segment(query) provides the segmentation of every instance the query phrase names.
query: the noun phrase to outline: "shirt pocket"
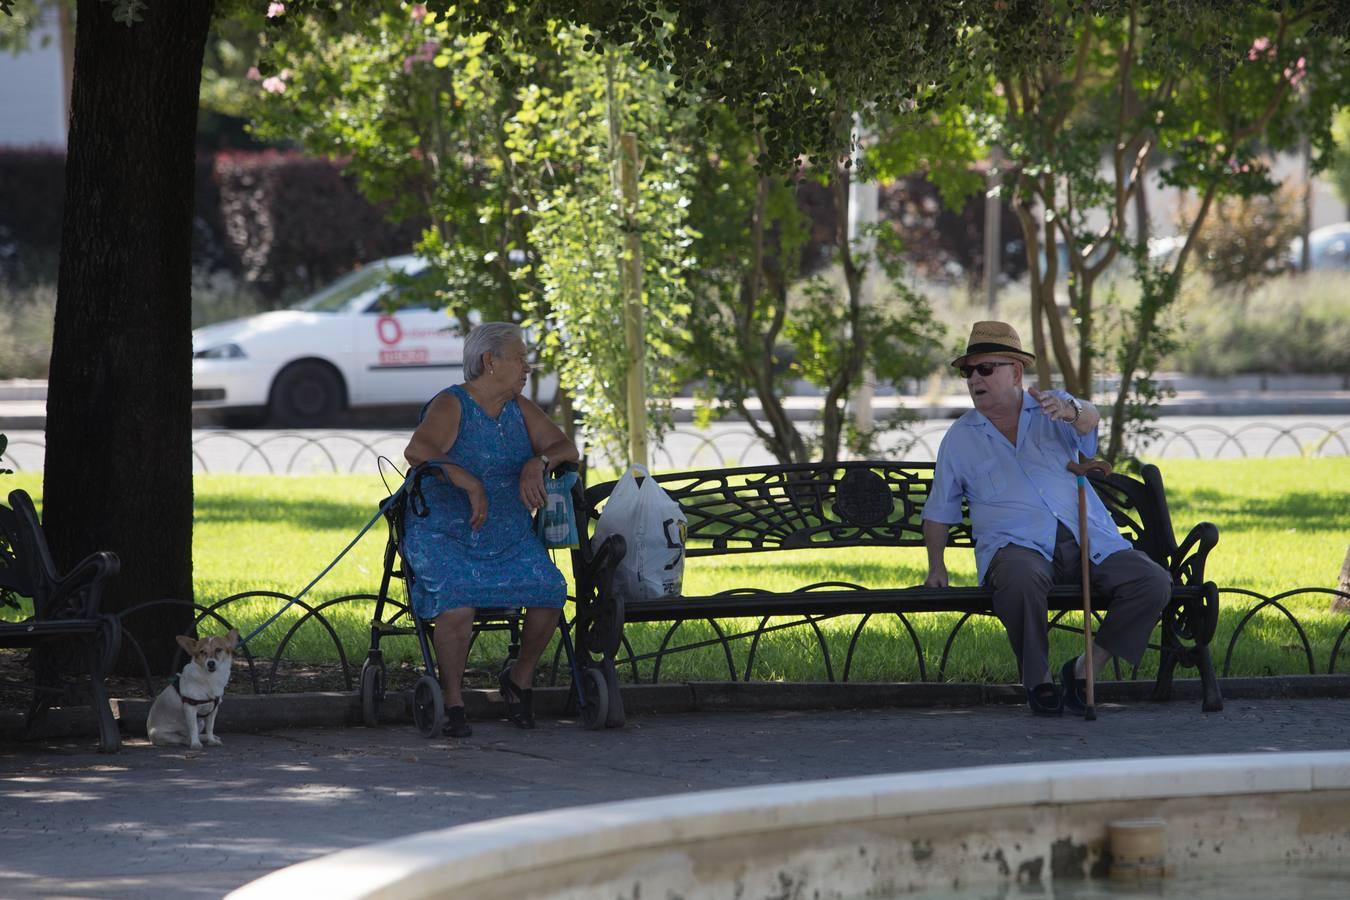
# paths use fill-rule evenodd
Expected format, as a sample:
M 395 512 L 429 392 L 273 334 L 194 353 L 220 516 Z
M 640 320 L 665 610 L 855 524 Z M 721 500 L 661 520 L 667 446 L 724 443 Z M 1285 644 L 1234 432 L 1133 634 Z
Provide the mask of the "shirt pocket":
M 975 467 L 973 480 L 977 494 L 989 500 L 995 500 L 1005 493 L 1007 486 L 1007 478 L 997 459 L 988 459 L 978 462 Z

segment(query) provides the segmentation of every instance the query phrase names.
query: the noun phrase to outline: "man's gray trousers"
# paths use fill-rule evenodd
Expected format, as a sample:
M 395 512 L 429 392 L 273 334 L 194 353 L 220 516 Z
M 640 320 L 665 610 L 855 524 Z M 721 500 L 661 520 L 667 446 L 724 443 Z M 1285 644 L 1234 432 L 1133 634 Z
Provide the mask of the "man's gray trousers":
M 1019 665 L 1023 684 L 1029 689 L 1052 680 L 1048 656 L 1047 593 L 1053 584 L 1081 584 L 1081 564 L 1079 547 L 1070 530 L 1060 524 L 1053 561 L 1045 559 L 1038 551 L 1010 544 L 996 552 L 984 579 L 993 590 L 993 609 L 1005 627 Z M 1095 644 L 1137 666 L 1160 614 L 1170 600 L 1171 575 L 1141 551 L 1130 549 L 1111 554 L 1098 564 L 1090 565 L 1092 597 L 1109 601 L 1109 608 L 1100 629 L 1094 629 Z

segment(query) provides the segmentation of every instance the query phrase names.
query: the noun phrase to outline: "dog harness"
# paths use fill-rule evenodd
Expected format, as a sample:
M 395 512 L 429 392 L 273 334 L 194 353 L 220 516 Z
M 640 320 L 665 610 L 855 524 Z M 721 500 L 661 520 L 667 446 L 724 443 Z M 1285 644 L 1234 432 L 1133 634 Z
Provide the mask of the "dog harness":
M 183 694 L 180 688 L 180 675 L 175 675 L 172 681 L 172 686 L 184 704 L 200 707 L 210 703 L 210 708 L 203 710 L 199 708 L 196 713 L 200 717 L 209 716 L 220 702 L 222 698 L 220 697 L 200 699 L 189 697 Z

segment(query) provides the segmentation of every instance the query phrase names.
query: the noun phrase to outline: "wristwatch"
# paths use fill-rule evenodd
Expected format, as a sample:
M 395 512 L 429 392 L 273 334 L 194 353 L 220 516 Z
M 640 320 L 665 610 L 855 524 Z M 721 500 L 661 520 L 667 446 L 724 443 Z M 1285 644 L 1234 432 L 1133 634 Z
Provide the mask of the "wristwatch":
M 1070 394 L 1068 401 L 1074 408 L 1074 413 L 1072 418 L 1065 420 L 1070 424 L 1075 424 L 1079 419 L 1083 408 L 1081 402 Z

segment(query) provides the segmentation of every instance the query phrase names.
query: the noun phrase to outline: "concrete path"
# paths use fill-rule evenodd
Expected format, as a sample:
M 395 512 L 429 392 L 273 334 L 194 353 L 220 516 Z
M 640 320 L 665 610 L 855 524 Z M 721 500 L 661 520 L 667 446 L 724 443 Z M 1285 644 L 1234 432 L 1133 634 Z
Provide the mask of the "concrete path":
M 1183 754 L 1344 750 L 1350 747 L 1350 703 L 1342 699 L 1230 699 L 1222 713 L 1201 714 L 1195 702 L 1101 704 L 1098 721 L 1034 719 L 1020 706 L 832 711 L 656 713 L 631 716 L 625 729 L 590 733 L 565 720 L 543 720 L 535 732 L 522 732 L 501 721 L 477 721 L 472 739 L 424 739 L 410 726 L 288 729 L 259 734 L 222 734 L 225 745 L 200 752 L 152 747 L 142 739 L 128 739 L 121 753 L 106 757 L 85 749 L 89 742 L 0 746 L 0 897 L 216 897 L 275 868 L 336 850 L 416 832 L 494 817 L 601 802 L 748 785 L 1005 763 Z

